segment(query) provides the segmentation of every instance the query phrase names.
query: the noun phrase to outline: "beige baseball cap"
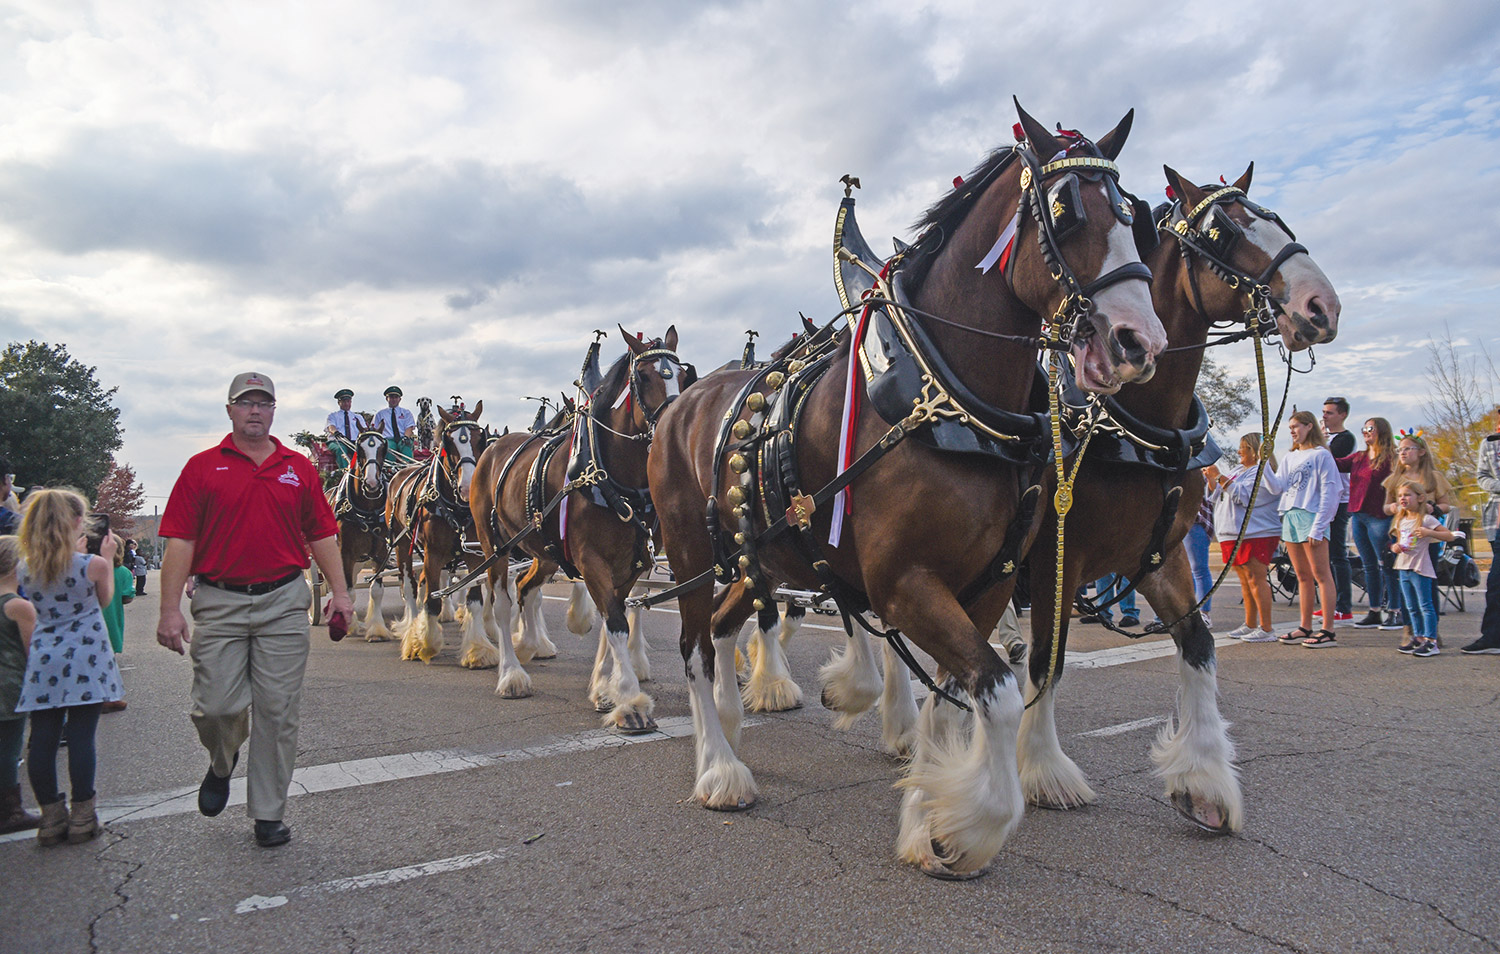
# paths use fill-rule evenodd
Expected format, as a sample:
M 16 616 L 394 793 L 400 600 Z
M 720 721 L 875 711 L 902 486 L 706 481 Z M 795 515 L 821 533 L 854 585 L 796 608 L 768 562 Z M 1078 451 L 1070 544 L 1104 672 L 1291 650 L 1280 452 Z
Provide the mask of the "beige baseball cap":
M 273 381 L 266 375 L 254 371 L 237 374 L 233 379 L 228 391 L 228 400 L 232 402 L 241 396 L 252 391 L 265 391 L 274 401 L 275 397 L 275 389 Z

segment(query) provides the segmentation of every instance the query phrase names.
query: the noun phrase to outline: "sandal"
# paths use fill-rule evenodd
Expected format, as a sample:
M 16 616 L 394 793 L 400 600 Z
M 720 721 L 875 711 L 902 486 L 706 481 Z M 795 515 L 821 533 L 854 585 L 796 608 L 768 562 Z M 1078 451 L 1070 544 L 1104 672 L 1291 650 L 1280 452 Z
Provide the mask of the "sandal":
M 1277 641 L 1286 644 L 1301 643 L 1308 639 L 1313 637 L 1313 632 L 1309 629 L 1299 626 L 1293 631 L 1281 635 L 1277 637 Z
M 1323 648 L 1336 645 L 1335 635 L 1332 631 L 1325 629 L 1320 629 L 1316 635 L 1311 635 L 1302 642 L 1303 647 L 1308 648 Z

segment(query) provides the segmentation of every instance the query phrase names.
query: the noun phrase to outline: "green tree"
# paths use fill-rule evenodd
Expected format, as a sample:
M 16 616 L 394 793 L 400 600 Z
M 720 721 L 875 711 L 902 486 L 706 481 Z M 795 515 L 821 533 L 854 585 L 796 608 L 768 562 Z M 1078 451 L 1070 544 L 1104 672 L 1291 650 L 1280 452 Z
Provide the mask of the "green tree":
M 1253 380 L 1247 376 L 1233 377 L 1206 352 L 1194 391 L 1203 402 L 1216 431 L 1228 434 L 1253 411 L 1257 409 L 1257 402 L 1251 398 L 1257 393 Z
M 0 455 L 9 459 L 17 475 L 18 484 L 96 488 L 111 470 L 113 452 L 122 446 L 119 412 L 110 402 L 117 388 L 104 389 L 95 377 L 95 368 L 86 366 L 69 356 L 66 346 L 34 341 L 9 343 L 0 355 Z

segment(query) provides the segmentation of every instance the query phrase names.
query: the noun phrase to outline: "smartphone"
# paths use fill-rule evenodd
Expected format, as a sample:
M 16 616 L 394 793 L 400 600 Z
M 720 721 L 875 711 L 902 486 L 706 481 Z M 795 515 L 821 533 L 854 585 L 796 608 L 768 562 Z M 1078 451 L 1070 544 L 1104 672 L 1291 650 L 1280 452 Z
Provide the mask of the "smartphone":
M 104 538 L 110 534 L 111 515 L 103 512 L 96 512 L 91 515 L 86 527 L 86 548 L 89 553 L 98 555 Z

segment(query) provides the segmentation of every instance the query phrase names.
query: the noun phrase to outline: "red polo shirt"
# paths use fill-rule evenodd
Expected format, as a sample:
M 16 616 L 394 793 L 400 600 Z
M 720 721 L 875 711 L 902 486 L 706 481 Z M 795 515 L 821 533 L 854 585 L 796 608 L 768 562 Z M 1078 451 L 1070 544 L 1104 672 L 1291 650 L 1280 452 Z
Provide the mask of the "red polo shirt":
M 272 439 L 274 450 L 259 467 L 233 445 L 232 435 L 227 435 L 220 445 L 191 457 L 175 484 L 160 522 L 159 535 L 195 541 L 191 573 L 238 585 L 277 580 L 309 566 L 307 543 L 336 535 L 337 524 L 311 460 Z

